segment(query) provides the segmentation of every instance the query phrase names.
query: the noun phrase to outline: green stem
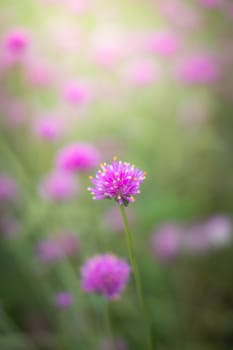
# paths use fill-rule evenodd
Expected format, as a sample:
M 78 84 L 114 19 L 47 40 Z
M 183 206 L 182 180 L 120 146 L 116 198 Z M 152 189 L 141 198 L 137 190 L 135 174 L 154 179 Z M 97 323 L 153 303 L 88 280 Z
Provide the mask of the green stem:
M 141 280 L 139 272 L 135 254 L 132 236 L 130 229 L 124 206 L 120 204 L 120 210 L 122 218 L 124 225 L 127 241 L 128 250 L 129 256 L 133 271 L 135 282 L 137 294 L 142 311 L 146 328 L 147 336 L 148 349 L 152 350 L 152 344 L 150 327 L 144 297 L 143 293 Z
M 114 335 L 111 321 L 110 308 L 110 303 L 107 299 L 106 306 L 106 321 L 108 330 L 109 338 L 112 343 L 113 346 L 111 347 L 114 349 L 116 348 L 115 339 Z

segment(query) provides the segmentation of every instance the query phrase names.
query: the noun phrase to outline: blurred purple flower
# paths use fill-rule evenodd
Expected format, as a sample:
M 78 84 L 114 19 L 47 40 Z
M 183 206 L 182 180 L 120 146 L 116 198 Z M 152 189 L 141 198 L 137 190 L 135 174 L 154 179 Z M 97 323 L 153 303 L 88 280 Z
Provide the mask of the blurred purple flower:
M 56 159 L 56 164 L 58 168 L 67 171 L 89 171 L 96 167 L 100 160 L 100 155 L 97 149 L 93 145 L 84 143 L 76 143 L 67 145 L 62 149 L 58 152 Z
M 57 293 L 54 298 L 55 303 L 59 308 L 64 309 L 65 309 L 72 305 L 73 301 L 73 296 L 69 292 L 63 291 L 58 293 Z
M 152 247 L 154 255 L 156 259 L 163 263 L 168 263 L 172 261 L 176 258 L 180 251 L 182 235 L 182 230 L 180 227 L 173 223 L 166 223 L 157 228 L 155 232 L 152 237 Z
M 53 141 L 59 138 L 62 133 L 63 129 L 64 129 L 61 121 L 58 117 L 51 115 L 46 115 L 48 116 L 43 116 L 35 121 L 35 131 L 36 133 L 39 137 L 48 141 Z
M 48 199 L 46 200 L 57 202 L 61 202 L 73 199 L 77 195 L 79 191 L 79 185 L 77 180 L 72 174 L 62 171 L 56 170 L 44 177 L 42 181 L 39 186 L 39 192 L 43 198 Z
M 158 69 L 155 65 L 155 64 L 148 60 L 143 59 L 133 62 L 131 62 L 126 72 L 126 74 L 129 80 L 133 83 L 139 86 L 143 86 L 150 85 L 158 78 L 159 73 Z
M 68 83 L 64 86 L 63 94 L 66 101 L 73 105 L 80 105 L 88 102 L 89 101 L 91 96 L 90 89 L 85 83 L 77 81 L 73 81 Z
M 223 0 L 199 0 L 199 3 L 203 6 L 210 9 L 218 7 L 223 4 L 224 4 Z
M 27 60 L 27 64 L 25 66 L 25 70 L 26 80 L 28 84 L 35 87 L 40 88 L 48 87 L 52 82 L 54 78 L 54 75 L 52 70 L 50 66 L 42 61 L 39 60 L 34 58 L 30 58 L 32 59 Z
M 65 256 L 73 256 L 78 253 L 79 249 L 79 243 L 78 239 L 76 235 L 70 232 L 63 232 L 56 234 L 52 237 L 47 238 L 39 242 L 36 248 L 37 253 L 40 259 L 45 262 L 50 262 L 58 260 L 64 257 Z
M 189 6 L 192 4 L 182 1 L 184 0 L 164 0 L 159 4 L 162 12 L 171 23 L 177 25 L 175 26 L 180 27 L 185 30 L 190 29 L 192 30 L 200 27 L 200 10 L 199 12 L 195 10 L 194 6 Z
M 24 53 L 28 46 L 29 42 L 29 38 L 28 34 L 25 29 L 19 28 L 13 28 L 8 31 L 5 35 L 4 42 L 5 49 L 9 52 L 15 55 L 21 55 Z
M 1 175 L 0 173 L 0 204 L 7 202 L 14 202 L 17 198 L 19 193 L 17 184 L 16 183 L 14 179 L 10 176 L 2 173 Z
M 92 41 L 92 52 L 93 60 L 96 64 L 101 66 L 106 69 L 110 69 L 114 67 L 125 55 L 128 48 L 128 44 L 127 46 L 125 40 L 126 35 L 122 32 L 120 28 L 109 25 L 106 25 L 101 28 L 95 32 Z
M 164 31 L 165 32 L 160 31 L 162 32 L 157 32 L 150 35 L 148 39 L 148 43 L 147 43 L 149 50 L 155 53 L 164 57 L 168 57 L 172 56 L 177 53 L 177 49 L 178 50 L 180 45 L 180 41 L 178 37 L 173 33 Z
M 123 290 L 129 278 L 130 270 L 130 266 L 123 260 L 113 255 L 109 254 L 102 255 L 98 255 L 86 261 L 86 263 L 82 266 L 81 271 L 81 280 L 82 288 L 85 292 L 90 293 L 97 293 L 102 295 L 108 299 L 115 299 L 119 297 Z
M 22 62 L 23 62 L 29 43 L 29 38 L 28 34 L 25 29 L 17 28 L 13 28 L 8 31 L 3 39 L 3 46 L 1 49 L 1 57 L 0 55 L 1 64 L 4 68 L 6 70 L 11 67 Z
M 114 157 L 114 161 L 110 164 L 103 163 L 95 178 L 90 177 L 92 182 L 95 187 L 89 187 L 88 189 L 93 196 L 93 200 L 98 200 L 107 198 L 110 199 L 115 199 L 121 206 L 122 204 L 126 205 L 131 202 L 135 202 L 134 195 L 140 194 L 140 184 L 144 181 L 146 174 L 142 171 L 129 163 L 124 162 L 120 161 L 116 161 L 116 157 Z
M 205 252 L 209 249 L 210 245 L 209 239 L 207 235 L 205 233 L 205 224 L 201 223 L 199 223 L 189 227 L 186 229 L 183 237 L 182 246 L 184 250 L 190 253 L 201 253 Z
M 206 223 L 204 229 L 205 234 L 210 244 L 217 247 L 226 245 L 231 240 L 232 236 L 232 231 L 233 229 L 231 220 L 227 217 L 222 215 L 218 215 L 209 219 Z
M 210 55 L 206 54 L 196 54 L 186 58 L 179 66 L 177 72 L 178 78 L 185 83 L 190 84 L 210 84 L 215 82 L 219 78 L 220 72 L 220 68 L 217 63 L 216 58 Z

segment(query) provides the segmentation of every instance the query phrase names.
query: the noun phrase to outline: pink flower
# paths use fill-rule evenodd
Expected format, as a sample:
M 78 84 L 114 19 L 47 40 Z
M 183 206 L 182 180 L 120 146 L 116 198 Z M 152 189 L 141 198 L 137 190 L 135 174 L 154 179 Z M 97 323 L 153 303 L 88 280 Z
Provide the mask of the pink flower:
M 222 246 L 226 245 L 230 241 L 232 237 L 233 229 L 231 220 L 227 217 L 222 215 L 216 215 L 208 220 L 205 225 L 204 232 L 207 237 L 210 244 L 216 247 Z
M 67 171 L 87 171 L 91 170 L 97 166 L 100 160 L 100 155 L 96 148 L 93 145 L 84 143 L 73 143 L 75 144 L 70 144 L 66 146 L 58 152 L 56 159 L 56 164 L 58 168 Z
M 79 185 L 77 181 L 73 175 L 69 173 L 61 171 L 56 170 L 44 177 L 42 181 L 39 186 L 39 191 L 42 197 L 50 201 L 61 202 L 73 199 L 78 193 L 79 189 Z
M 6 68 L 10 67 L 13 65 L 17 64 L 23 60 L 29 44 L 29 37 L 27 32 L 23 29 L 17 28 L 19 29 L 12 29 L 7 32 L 3 40 L 3 44 L 1 62 L 5 67 Z
M 199 0 L 199 3 L 203 6 L 210 9 L 218 7 L 223 4 L 223 1 L 221 0 Z
M 135 201 L 134 195 L 140 194 L 140 186 L 146 177 L 146 173 L 127 162 L 117 161 L 115 156 L 111 164 L 104 163 L 100 165 L 101 169 L 97 173 L 94 179 L 91 175 L 90 177 L 93 187 L 88 187 L 88 191 L 90 191 L 92 195 L 94 200 L 109 199 L 113 199 L 121 205 L 127 206 L 130 203 Z
M 121 28 L 116 27 L 109 25 L 104 25 L 100 30 L 96 31 L 94 36 L 92 39 L 92 51 L 93 59 L 96 64 L 101 66 L 106 69 L 110 69 L 114 67 L 126 54 L 129 47 L 129 43 L 126 43 L 125 36 L 126 38 L 126 33 L 122 33 Z
M 160 3 L 160 7 L 162 11 L 162 12 L 172 24 L 174 24 L 178 27 L 186 30 L 189 29 L 193 30 L 194 29 L 199 29 L 200 27 L 200 12 L 196 11 L 195 7 L 190 4 L 189 2 L 180 0 L 164 0 Z
M 58 139 L 61 135 L 63 130 L 63 126 L 61 120 L 56 117 L 57 116 L 48 115 L 47 116 L 43 116 L 35 122 L 35 131 L 36 133 L 39 137 L 48 141 L 53 141 Z
M 65 309 L 72 305 L 73 301 L 73 295 L 68 292 L 64 291 L 56 294 L 54 298 L 55 303 L 59 308 L 64 309 Z
M 163 225 L 156 229 L 156 230 L 152 237 L 152 247 L 155 258 L 159 260 L 160 262 L 167 263 L 173 261 L 177 256 L 180 251 L 181 242 L 182 234 L 181 228 L 179 227 L 175 224 L 171 223 L 168 223 Z
M 16 55 L 20 55 L 24 53 L 27 48 L 29 43 L 29 39 L 28 34 L 25 29 L 16 29 L 14 28 L 5 34 L 4 43 L 5 48 L 7 51 Z
M 185 83 L 190 84 L 210 84 L 216 81 L 220 74 L 220 70 L 215 58 L 213 56 L 206 54 L 196 54 L 186 58 L 179 66 L 177 72 L 178 78 Z
M 42 88 L 46 87 L 50 85 L 53 79 L 53 73 L 50 67 L 46 64 L 42 62 L 38 61 L 35 61 L 34 59 L 27 62 L 26 69 L 26 77 L 27 83 L 35 87 Z
M 190 253 L 201 253 L 205 252 L 209 249 L 210 245 L 208 236 L 205 233 L 205 225 L 202 223 L 198 223 L 187 228 L 184 234 L 183 239 L 182 245 L 185 251 L 189 252 Z
M 63 93 L 64 99 L 68 102 L 73 105 L 81 105 L 86 103 L 91 100 L 90 99 L 91 96 L 89 87 L 85 83 L 76 81 L 72 81 L 72 82 L 67 83 L 64 87 Z
M 133 62 L 130 62 L 130 64 L 128 68 L 126 73 L 130 81 L 135 84 L 139 86 L 144 86 L 152 84 L 156 79 L 158 76 L 158 70 L 157 70 L 155 65 L 150 61 L 144 59 Z
M 119 297 L 125 287 L 127 282 L 129 278 L 130 270 L 130 266 L 124 260 L 120 259 L 113 255 L 109 254 L 105 254 L 103 255 L 98 255 L 86 261 L 86 263 L 82 266 L 81 271 L 81 281 L 82 289 L 87 293 L 97 293 L 102 295 L 108 299 L 115 299 Z
M 151 34 L 149 38 L 148 39 L 148 44 L 147 44 L 150 51 L 154 52 L 154 53 L 165 57 L 169 57 L 172 56 L 177 53 L 178 47 L 179 49 L 180 44 L 179 40 L 175 34 L 171 32 L 157 32 L 152 34 Z

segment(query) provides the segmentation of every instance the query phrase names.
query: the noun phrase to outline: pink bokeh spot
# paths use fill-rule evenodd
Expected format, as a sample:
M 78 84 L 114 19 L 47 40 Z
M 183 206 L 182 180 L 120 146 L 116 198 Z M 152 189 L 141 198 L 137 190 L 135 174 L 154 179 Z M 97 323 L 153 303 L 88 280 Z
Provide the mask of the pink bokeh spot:
M 219 78 L 220 74 L 220 68 L 215 57 L 207 54 L 196 54 L 186 58 L 179 66 L 177 72 L 178 79 L 185 83 L 190 84 L 210 84 L 215 82 Z
M 172 56 L 177 53 L 178 50 L 180 45 L 180 41 L 178 37 L 173 33 L 164 31 L 165 32 L 160 31 L 162 32 L 157 32 L 150 35 L 147 41 L 147 46 L 150 51 L 158 55 L 160 55 L 164 57 L 168 57 Z
M 66 84 L 65 85 L 63 91 L 63 95 L 65 100 L 72 105 L 81 105 L 87 103 L 91 98 L 91 94 L 90 89 L 88 85 L 82 82 L 77 81 L 73 81 Z

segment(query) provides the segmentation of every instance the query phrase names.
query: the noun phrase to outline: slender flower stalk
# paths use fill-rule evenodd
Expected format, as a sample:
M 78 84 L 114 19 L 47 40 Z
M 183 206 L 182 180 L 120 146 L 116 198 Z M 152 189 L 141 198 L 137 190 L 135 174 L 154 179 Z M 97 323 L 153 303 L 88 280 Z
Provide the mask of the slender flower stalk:
M 125 209 L 123 205 L 119 205 L 120 210 L 122 218 L 124 225 L 127 241 L 128 251 L 131 264 L 135 281 L 136 288 L 137 294 L 143 314 L 145 324 L 146 328 L 147 336 L 148 349 L 152 350 L 152 343 L 150 327 L 147 311 L 146 307 L 143 293 L 141 280 L 139 272 L 135 254 L 132 236 L 129 226 L 128 220 L 126 214 Z
M 124 207 L 127 207 L 131 203 L 135 201 L 135 196 L 140 194 L 140 186 L 146 177 L 146 173 L 127 162 L 117 161 L 117 157 L 114 156 L 113 161 L 111 164 L 104 163 L 100 164 L 100 168 L 94 178 L 89 176 L 93 186 L 88 188 L 92 195 L 94 200 L 109 199 L 113 199 L 118 203 L 123 221 L 127 240 L 129 256 L 133 271 L 136 287 L 138 297 L 144 318 L 144 321 L 146 326 L 147 336 L 148 350 L 152 350 L 152 344 L 150 328 L 145 304 L 140 276 L 135 255 L 132 237 Z
M 110 305 L 110 301 L 108 300 L 106 300 L 106 323 L 108 330 L 109 336 L 111 340 L 113 346 L 113 350 L 116 350 L 115 338 L 114 335 L 111 319 Z

